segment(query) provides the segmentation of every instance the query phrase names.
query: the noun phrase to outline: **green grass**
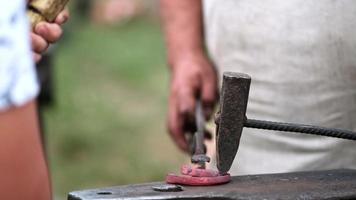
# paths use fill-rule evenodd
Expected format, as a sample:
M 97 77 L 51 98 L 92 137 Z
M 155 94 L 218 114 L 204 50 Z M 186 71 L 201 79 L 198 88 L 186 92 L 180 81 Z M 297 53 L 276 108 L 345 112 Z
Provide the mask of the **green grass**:
M 165 121 L 168 87 L 168 73 L 166 66 L 163 41 L 158 22 L 146 19 L 137 19 L 121 27 L 97 27 L 87 24 L 73 24 L 67 33 L 67 38 L 58 47 L 55 62 L 56 92 L 56 102 L 55 106 L 47 110 L 45 114 L 49 158 L 55 194 L 63 200 L 69 191 L 91 188 L 162 180 L 168 171 L 177 170 L 185 158 L 176 148 L 166 133 Z

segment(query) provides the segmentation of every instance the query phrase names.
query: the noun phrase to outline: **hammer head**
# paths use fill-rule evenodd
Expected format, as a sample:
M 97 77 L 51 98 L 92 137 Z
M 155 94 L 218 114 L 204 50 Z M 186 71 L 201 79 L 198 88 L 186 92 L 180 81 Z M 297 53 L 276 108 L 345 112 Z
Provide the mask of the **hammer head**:
M 217 126 L 216 133 L 216 145 L 217 167 L 221 173 L 225 173 L 229 171 L 231 167 L 235 157 L 238 149 L 243 128 L 246 117 L 246 112 L 248 99 L 251 80 L 250 76 L 240 73 L 228 72 L 223 73 L 223 81 L 221 93 L 220 105 L 220 109 L 216 117 L 216 122 Z

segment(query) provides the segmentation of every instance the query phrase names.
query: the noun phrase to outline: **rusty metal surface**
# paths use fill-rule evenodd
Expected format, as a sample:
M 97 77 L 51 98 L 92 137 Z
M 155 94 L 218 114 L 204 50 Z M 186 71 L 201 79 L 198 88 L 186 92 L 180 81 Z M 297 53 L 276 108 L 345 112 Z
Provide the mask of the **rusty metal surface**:
M 239 73 L 229 72 L 225 72 L 223 75 L 223 81 L 221 93 L 219 117 L 215 120 L 217 124 L 216 139 L 216 151 L 217 167 L 220 172 L 224 173 L 228 172 L 232 164 L 238 149 L 241 135 L 244 124 L 245 116 L 246 112 L 249 93 L 251 79 L 248 75 Z
M 153 187 L 158 187 L 164 185 L 164 183 L 150 183 L 144 184 L 123 186 L 74 192 L 70 193 L 68 197 L 69 200 L 100 200 L 104 199 L 109 200 L 144 200 L 148 199 L 157 200 L 167 199 L 174 200 L 183 199 L 187 200 L 189 199 L 196 200 L 200 199 L 231 200 L 268 200 L 272 199 L 287 200 L 303 199 L 304 200 L 317 200 L 356 199 L 356 170 L 331 170 L 327 171 L 305 172 L 292 173 L 263 175 L 257 175 L 234 177 L 230 183 L 225 185 L 204 187 L 193 187 L 183 186 L 182 191 L 172 192 L 161 192 L 153 190 Z

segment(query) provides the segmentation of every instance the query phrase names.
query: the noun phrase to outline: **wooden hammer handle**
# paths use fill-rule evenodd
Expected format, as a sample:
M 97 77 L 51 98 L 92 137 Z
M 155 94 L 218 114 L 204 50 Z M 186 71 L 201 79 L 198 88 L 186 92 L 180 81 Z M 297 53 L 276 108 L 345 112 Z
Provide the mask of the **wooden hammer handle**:
M 57 16 L 65 7 L 69 0 L 32 0 L 29 5 L 28 8 L 28 14 L 30 21 L 32 30 L 39 22 L 45 21 L 49 22 L 53 22 Z

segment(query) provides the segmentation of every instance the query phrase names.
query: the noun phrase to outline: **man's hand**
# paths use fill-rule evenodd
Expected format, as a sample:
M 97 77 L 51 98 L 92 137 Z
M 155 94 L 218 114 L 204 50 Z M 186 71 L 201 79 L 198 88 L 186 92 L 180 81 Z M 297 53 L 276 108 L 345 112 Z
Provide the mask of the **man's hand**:
M 57 42 L 60 38 L 63 32 L 61 26 L 63 24 L 69 19 L 69 12 L 66 10 L 60 13 L 57 17 L 53 23 L 42 22 L 36 25 L 36 26 L 31 34 L 31 39 L 32 47 L 34 58 L 36 62 L 40 61 L 42 57 L 42 54 L 46 51 L 50 44 Z
M 207 119 L 211 117 L 218 95 L 217 84 L 217 75 L 212 65 L 205 55 L 195 55 L 180 59 L 175 64 L 173 63 L 171 67 L 172 72 L 169 102 L 168 125 L 169 132 L 172 138 L 183 151 L 188 152 L 189 150 L 188 143 L 185 134 L 188 132 L 192 132 L 195 126 L 195 108 L 198 97 L 200 98 L 204 109 L 204 113 Z

